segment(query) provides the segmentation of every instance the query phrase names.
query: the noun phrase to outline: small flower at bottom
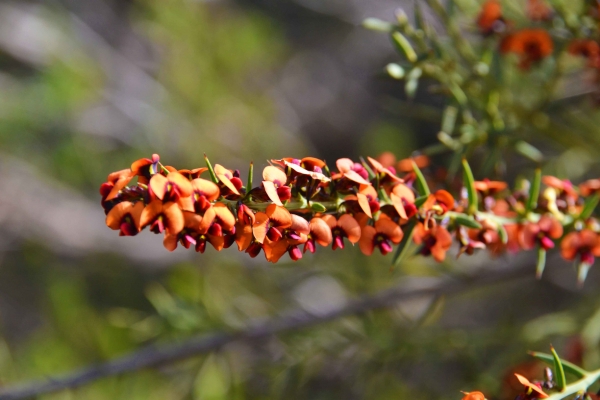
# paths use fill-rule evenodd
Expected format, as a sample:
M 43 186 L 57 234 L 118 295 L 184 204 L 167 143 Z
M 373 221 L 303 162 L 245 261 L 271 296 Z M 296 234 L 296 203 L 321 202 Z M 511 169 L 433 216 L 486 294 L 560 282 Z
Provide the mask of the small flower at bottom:
M 424 244 L 420 254 L 427 255 L 432 255 L 436 261 L 440 262 L 444 260 L 448 249 L 449 249 L 452 243 L 452 237 L 445 227 L 439 225 L 435 225 L 427 230 L 422 222 L 416 225 L 413 240 L 417 245 Z
M 478 391 L 473 391 L 475 392 L 462 392 L 465 396 L 461 399 L 464 400 L 486 400 L 485 396 L 482 392 Z
M 138 202 L 134 204 L 130 202 L 126 201 L 118 204 L 113 207 L 106 217 L 106 225 L 113 230 L 120 230 L 119 235 L 122 236 L 135 236 L 140 230 L 139 226 L 141 214 L 144 209 L 144 205 L 143 202 Z
M 566 260 L 571 261 L 579 256 L 581 262 L 590 265 L 594 263 L 595 257 L 600 256 L 600 236 L 596 233 L 588 229 L 577 232 L 571 232 L 564 237 L 561 243 L 561 254 Z
M 334 250 L 338 248 L 343 249 L 344 247 L 344 237 L 348 239 L 353 244 L 359 241 L 361 234 L 361 227 L 355 218 L 349 214 L 343 214 L 337 221 L 334 215 L 326 215 L 322 217 L 332 231 L 332 249 Z
M 376 247 L 385 255 L 392 251 L 392 244 L 398 244 L 402 239 L 403 233 L 399 225 L 382 215 L 382 217 L 376 221 L 374 226 L 367 225 L 362 228 L 361 237 L 359 241 L 359 246 L 364 255 L 371 255 Z
M 519 239 L 521 244 L 525 250 L 533 249 L 537 243 L 545 250 L 548 250 L 554 248 L 554 244 L 553 239 L 557 239 L 561 237 L 563 233 L 563 228 L 560 222 L 551 216 L 547 215 L 543 215 L 537 223 L 530 223 L 524 226 L 520 233 Z
M 309 233 L 306 242 L 304 246 L 303 252 L 309 251 L 312 253 L 314 253 L 316 249 L 315 243 L 325 247 L 329 245 L 332 241 L 332 232 L 330 228 L 327 224 L 324 219 L 317 217 L 311 219 L 309 223 Z
M 520 63 L 520 67 L 525 70 L 529 69 L 531 65 L 538 62 L 552 54 L 554 47 L 552 39 L 546 30 L 542 29 L 524 29 L 508 35 L 502 40 L 500 50 L 503 53 L 515 53 L 521 57 Z

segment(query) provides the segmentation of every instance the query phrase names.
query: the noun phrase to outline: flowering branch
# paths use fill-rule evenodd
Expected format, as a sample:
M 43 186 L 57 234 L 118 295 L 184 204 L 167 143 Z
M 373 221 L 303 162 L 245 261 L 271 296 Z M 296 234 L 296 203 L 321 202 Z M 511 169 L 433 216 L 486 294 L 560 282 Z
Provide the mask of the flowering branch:
M 90 367 L 41 382 L 26 383 L 15 387 L 0 389 L 0 400 L 18 400 L 65 389 L 77 387 L 102 378 L 113 376 L 162 365 L 217 350 L 234 341 L 263 339 L 276 334 L 302 329 L 328 322 L 347 316 L 361 314 L 374 310 L 393 306 L 399 302 L 425 296 L 455 295 L 471 288 L 501 283 L 525 277 L 529 274 L 528 269 L 520 266 L 514 268 L 490 271 L 482 270 L 475 275 L 458 280 L 447 278 L 440 279 L 437 283 L 426 288 L 406 289 L 395 287 L 351 301 L 338 308 L 319 314 L 298 310 L 287 315 L 256 324 L 251 324 L 247 329 L 233 332 L 220 332 L 194 337 L 175 344 L 170 344 L 159 347 L 152 346 L 143 348 L 135 352 L 100 365 Z
M 463 188 L 457 197 L 428 179 L 417 163 L 426 168 L 427 159 L 403 160 L 396 164 L 389 154 L 356 162 L 346 158 L 337 160 L 335 172 L 324 161 L 314 158 L 271 160 L 271 165 L 264 168 L 260 185 L 253 187 L 252 167 L 246 185 L 241 181 L 239 171 L 212 164 L 205 158 L 207 167 L 187 170 L 162 165 L 157 154 L 150 159 L 137 160 L 127 169 L 111 173 L 100 189 L 107 225 L 126 237 L 136 235 L 147 226 L 151 232 L 164 235 L 163 245 L 172 252 L 179 244 L 203 253 L 208 243 L 218 251 L 236 244 L 238 249 L 254 257 L 263 252 L 268 261 L 276 262 L 287 253 L 294 262 L 308 252 L 315 253 L 317 245 L 344 248 L 345 242 L 358 243 L 363 254 L 370 255 L 377 249 L 384 255 L 396 250 L 392 262 L 395 266 L 410 253 L 410 241 L 414 242 L 420 254 L 442 262 L 453 243 L 459 243 L 459 254 L 472 254 L 478 249 L 487 249 L 496 254 L 506 251 L 538 250 L 536 273 L 539 278 L 544 268 L 547 251 L 560 244 L 563 258 L 577 262 L 579 283 L 583 282 L 596 256 L 600 256 L 600 225 L 593 216 L 599 200 L 600 180 L 587 181 L 576 187 L 570 182 L 536 172 L 534 179 L 509 192 L 506 182 L 486 180 L 476 181 L 466 159 L 462 163 L 464 173 Z M 211 180 L 200 177 L 206 172 Z

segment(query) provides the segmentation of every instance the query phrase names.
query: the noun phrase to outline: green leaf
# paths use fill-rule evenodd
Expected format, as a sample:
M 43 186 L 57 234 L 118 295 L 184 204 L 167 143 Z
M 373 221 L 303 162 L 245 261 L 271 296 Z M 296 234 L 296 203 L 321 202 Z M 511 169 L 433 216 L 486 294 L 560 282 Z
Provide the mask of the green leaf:
M 499 224 L 498 225 L 497 232 L 503 244 L 507 244 L 508 242 L 508 234 L 506 230 L 503 225 Z
M 459 214 L 454 217 L 455 222 L 459 224 L 470 228 L 477 229 L 481 229 L 482 225 L 473 218 L 469 216 L 463 214 Z
M 578 366 L 567 361 L 561 360 L 561 364 L 565 372 L 569 373 L 578 378 L 584 378 L 588 373 L 587 371 L 579 367 Z M 554 364 L 554 359 L 553 355 L 537 352 L 529 352 L 530 355 L 536 358 L 549 364 Z
M 542 176 L 540 168 L 536 168 L 534 178 L 530 186 L 529 197 L 526 206 L 526 211 L 527 213 L 533 210 L 537 207 L 537 202 L 539 195 L 540 191 L 541 179 Z
M 539 249 L 538 247 L 538 255 L 536 267 L 536 277 L 537 279 L 541 279 L 545 267 L 546 261 L 546 251 L 544 248 L 540 247 Z
M 394 25 L 376 18 L 368 18 L 363 21 L 362 25 L 366 28 L 371 30 L 385 32 L 390 32 L 394 29 Z
M 249 168 L 247 183 L 246 188 L 246 192 L 248 193 L 252 190 L 253 180 L 253 162 L 251 162 Z
M 447 106 L 444 110 L 442 118 L 442 131 L 450 135 L 454 130 L 458 109 L 452 106 Z
M 210 162 L 208 158 L 205 153 L 204 157 L 205 161 L 205 162 L 209 170 L 209 173 L 212 181 L 216 184 L 220 183 L 219 182 L 219 179 L 218 179 Z
M 415 172 L 416 178 L 416 184 L 418 193 L 423 196 L 429 196 L 431 193 L 427 183 L 421 171 L 417 165 L 414 161 L 412 161 L 413 171 Z
M 477 202 L 478 204 L 477 192 L 474 185 L 474 179 L 472 171 L 466 159 L 464 158 L 462 159 L 463 171 L 464 169 L 463 177 L 465 186 L 466 186 L 468 198 L 468 214 L 474 214 L 477 210 Z
M 521 141 L 516 142 L 514 146 L 516 151 L 535 162 L 540 163 L 543 161 L 543 153 L 538 149 L 532 145 L 526 142 L 521 140 Z
M 409 99 L 413 99 L 415 97 L 417 89 L 418 89 L 418 80 L 416 79 L 410 79 L 406 81 L 405 88 L 405 92 L 407 96 Z
M 597 192 L 595 194 L 585 199 L 583 210 L 579 216 L 579 219 L 584 220 L 588 219 L 592 214 L 595 209 L 599 203 L 600 197 Z
M 316 202 L 311 202 L 310 205 L 311 210 L 315 212 L 323 212 L 327 211 L 327 209 L 323 204 Z
M 404 235 L 395 252 L 393 256 L 391 269 L 397 267 L 408 255 L 412 238 L 414 234 L 414 229 L 416 225 L 416 221 L 413 219 L 403 228 Z
M 424 30 L 426 29 L 426 23 L 423 17 L 423 14 L 420 6 L 418 2 L 414 2 L 414 14 L 415 26 L 417 29 Z
M 561 361 L 556 351 L 552 345 L 550 348 L 553 358 L 554 362 L 555 376 L 557 387 L 561 392 L 566 385 L 566 381 L 564 369 Z
M 428 195 L 424 195 L 426 196 L 421 196 L 416 198 L 414 203 L 417 208 L 423 205 L 428 198 Z
M 415 51 L 410 43 L 406 37 L 400 32 L 396 31 L 391 34 L 394 43 L 399 50 L 404 54 L 408 61 L 412 63 L 416 62 L 418 57 Z

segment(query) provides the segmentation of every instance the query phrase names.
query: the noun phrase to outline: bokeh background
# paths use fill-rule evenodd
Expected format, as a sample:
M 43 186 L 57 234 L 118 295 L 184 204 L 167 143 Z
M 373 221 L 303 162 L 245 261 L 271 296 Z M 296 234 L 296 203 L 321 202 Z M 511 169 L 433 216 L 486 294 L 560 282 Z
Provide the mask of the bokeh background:
M 392 272 L 389 257 L 363 257 L 357 247 L 334 253 L 327 248 L 296 263 L 284 259 L 276 265 L 229 250 L 198 255 L 191 251 L 166 252 L 160 237 L 146 233 L 132 238 L 120 238 L 106 227 L 97 189 L 110 172 L 128 167 L 132 161 L 158 152 L 165 163 L 184 168 L 202 167 L 204 152 L 213 161 L 245 172 L 251 160 L 260 169 L 270 158 L 314 156 L 328 160 L 391 151 L 400 159 L 434 142 L 440 124 L 442 100 L 421 87 L 415 100 L 405 98 L 403 85 L 385 76 L 383 66 L 398 59 L 387 36 L 360 27 L 367 16 L 391 20 L 395 9 L 403 6 L 410 14 L 411 2 L 380 0 L 57 0 L 51 1 L 0 1 L 0 385 L 5 386 L 51 376 L 113 358 L 151 343 L 164 343 L 203 333 L 243 328 L 248 322 L 271 318 L 296 308 L 321 313 L 355 298 L 401 284 L 411 285 L 488 268 L 531 265 L 531 278 L 473 289 L 452 298 L 423 297 L 380 310 L 251 343 L 237 342 L 213 353 L 156 369 L 101 380 L 87 386 L 40 397 L 44 399 L 444 399 L 461 398 L 460 390 L 485 389 L 491 399 L 506 396 L 504 378 L 508 369 L 528 360 L 527 350 L 546 350 L 550 342 L 564 355 L 592 369 L 600 366 L 599 274 L 593 269 L 584 290 L 575 289 L 575 274 L 567 263 L 552 257 L 543 281 L 533 280 L 534 260 L 528 256 L 491 258 L 486 254 L 435 265 L 416 256 Z M 544 148 L 561 156 L 551 167 L 575 179 L 592 170 L 598 151 L 597 140 L 571 140 L 572 131 Z M 600 134 L 594 110 L 575 111 L 576 129 L 593 138 Z M 507 158 L 508 164 L 527 170 L 530 165 Z M 478 2 L 471 3 L 474 16 Z

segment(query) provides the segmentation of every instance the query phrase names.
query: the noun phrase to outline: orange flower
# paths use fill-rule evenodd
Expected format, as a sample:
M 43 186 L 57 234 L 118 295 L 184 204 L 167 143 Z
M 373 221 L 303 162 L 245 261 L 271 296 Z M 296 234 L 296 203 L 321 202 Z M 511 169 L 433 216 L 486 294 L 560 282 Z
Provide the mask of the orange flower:
M 573 260 L 579 255 L 581 262 L 589 265 L 593 264 L 596 256 L 600 256 L 600 236 L 596 233 L 588 229 L 583 229 L 585 230 L 572 232 L 566 235 L 561 242 L 561 253 L 564 258 L 569 261 Z
M 430 163 L 429 157 L 425 155 L 418 155 L 413 157 L 400 160 L 396 165 L 396 169 L 401 172 L 413 172 L 413 161 L 417 166 L 419 168 L 423 168 L 427 167 Z
M 476 391 L 472 392 L 461 392 L 466 395 L 461 399 L 464 400 L 486 400 L 485 396 L 482 392 Z
M 413 191 L 407 186 L 403 184 L 399 184 L 394 186 L 390 194 L 390 199 L 395 210 L 398 216 L 398 222 L 401 224 L 407 223 L 408 219 L 414 216 L 417 212 L 417 208 L 414 203 L 415 201 L 415 196 Z M 387 211 L 382 208 L 382 212 Z M 387 212 L 387 213 L 389 217 L 389 212 Z
M 370 182 L 368 180 L 368 173 L 366 169 L 359 163 L 354 163 L 351 159 L 347 158 L 341 158 L 336 161 L 336 166 L 339 172 L 339 173 L 332 176 L 332 179 L 339 179 L 343 177 L 355 183 L 362 185 L 370 185 Z
M 309 233 L 303 250 L 304 254 L 307 250 L 314 254 L 316 248 L 315 242 L 324 247 L 329 245 L 332 241 L 332 232 L 330 228 L 323 218 L 316 217 L 311 219 L 309 223 Z
M 267 261 L 275 263 L 287 252 L 288 252 L 292 260 L 296 261 L 302 257 L 302 253 L 297 246 L 307 242 L 307 235 L 310 231 L 309 224 L 305 219 L 297 215 L 291 214 L 292 221 L 291 226 L 283 231 L 281 239 L 274 241 L 270 240 L 267 236 L 263 244 L 263 248 Z
M 584 57 L 588 60 L 588 65 L 593 68 L 600 68 L 600 45 L 595 40 L 587 39 L 574 39 L 569 45 L 568 49 L 571 54 Z
M 166 177 L 161 174 L 156 174 L 152 176 L 149 183 L 149 187 L 154 195 L 159 199 L 165 201 L 165 202 L 172 201 L 176 202 L 181 198 L 189 197 L 192 193 L 193 189 L 191 182 L 182 175 L 177 172 L 170 172 Z
M 418 223 L 415 228 L 413 240 L 417 245 L 424 244 L 420 254 L 427 256 L 432 255 L 436 261 L 440 262 L 444 260 L 448 249 L 449 249 L 452 243 L 452 237 L 446 228 L 439 225 L 435 225 L 429 229 L 426 229 L 424 223 Z
M 356 219 L 349 214 L 343 214 L 337 221 L 334 215 L 326 215 L 322 217 L 332 231 L 332 249 L 336 250 L 337 248 L 344 249 L 344 243 L 343 239 L 346 238 L 353 244 L 359 241 L 361 234 L 361 228 Z
M 109 201 L 113 199 L 118 196 L 120 191 L 128 184 L 135 175 L 130 169 L 119 170 L 108 175 L 107 180 L 107 186 L 111 189 L 105 197 L 103 201 Z
M 282 202 L 291 199 L 291 187 L 286 186 L 287 176 L 281 169 L 273 166 L 267 166 L 263 171 L 263 187 L 269 199 L 278 206 L 283 206 Z
M 161 233 L 165 231 L 169 234 L 178 234 L 184 227 L 184 217 L 182 211 L 175 202 L 170 202 L 164 203 L 156 198 L 147 205 L 146 205 L 140 216 L 140 228 L 150 225 L 150 230 L 155 233 Z
M 527 15 L 531 20 L 536 21 L 545 21 L 551 19 L 553 13 L 551 8 L 542 0 L 528 0 L 527 5 Z
M 238 220 L 241 225 L 247 225 L 252 226 L 255 222 L 255 215 L 253 211 L 247 205 L 243 204 L 239 204 L 238 208 L 237 215 Z
M 202 217 L 199 215 L 189 212 L 183 211 L 184 223 L 184 228 L 178 234 L 166 234 L 163 240 L 163 244 L 166 249 L 173 252 L 177 247 L 179 241 L 187 250 L 193 245 L 197 245 L 197 240 L 199 228 Z
M 119 236 L 135 236 L 140 230 L 140 219 L 144 206 L 143 202 L 138 202 L 134 204 L 128 201 L 124 201 L 114 206 L 108 213 L 106 217 L 106 225 L 113 230 L 119 230 Z
M 223 196 L 230 196 L 235 195 L 240 196 L 239 188 L 240 190 L 243 185 L 238 172 L 235 173 L 218 164 L 215 164 L 214 169 L 215 174 L 219 180 L 219 181 L 224 187 Z
M 592 179 L 584 182 L 579 185 L 579 191 L 582 196 L 586 197 L 596 193 L 600 193 L 600 179 Z
M 267 207 L 266 212 L 259 212 L 255 214 L 255 222 L 253 226 L 253 233 L 258 243 L 264 243 L 266 237 L 270 240 L 276 242 L 283 236 L 283 231 L 291 226 L 292 226 L 292 217 L 288 210 L 281 206 L 277 206 L 276 204 L 271 204 Z
M 392 244 L 398 244 L 402 239 L 403 233 L 399 225 L 387 218 L 380 218 L 375 223 L 374 227 L 369 225 L 362 227 L 361 236 L 359 242 L 359 246 L 364 255 L 371 255 L 376 247 L 378 247 L 382 254 L 385 255 L 392 251 Z
M 285 158 L 277 160 L 271 160 L 271 162 L 284 168 L 290 172 L 286 175 L 290 175 L 294 178 L 299 175 L 309 177 L 317 181 L 326 182 L 331 180 L 323 174 L 321 169 L 325 167 L 325 162 L 313 157 L 306 157 L 300 160 L 292 158 Z
M 575 199 L 579 196 L 575 190 L 574 191 L 573 184 L 568 180 L 562 180 L 553 176 L 542 176 L 542 182 L 547 186 L 556 189 L 560 192 L 565 192 L 566 195 Z
M 494 195 L 506 189 L 508 185 L 506 182 L 498 181 L 492 181 L 488 179 L 484 179 L 483 181 L 475 181 L 474 184 L 475 189 L 485 195 Z
M 394 166 L 396 162 L 396 156 L 391 152 L 387 151 L 382 153 L 375 159 L 385 168 Z
M 536 384 L 531 382 L 526 378 L 521 375 L 515 373 L 514 374 L 522 385 L 525 386 L 526 394 L 528 396 L 536 396 L 534 398 L 544 398 L 549 397 L 541 388 L 541 384 Z
M 477 19 L 477 25 L 480 31 L 484 35 L 489 35 L 503 31 L 505 28 L 505 22 L 502 13 L 502 7 L 498 0 L 488 0 L 483 5 L 480 13 Z
M 515 53 L 521 57 L 520 66 L 523 69 L 528 69 L 534 63 L 538 62 L 552 54 L 554 46 L 551 38 L 547 31 L 540 29 L 524 29 L 508 35 L 501 41 L 500 50 L 503 53 Z
M 545 250 L 548 250 L 554 248 L 554 243 L 552 239 L 557 239 L 561 237 L 563 233 L 563 228 L 559 221 L 548 215 L 543 215 L 537 223 L 530 223 L 524 226 L 520 234 L 519 239 L 520 243 L 525 250 L 533 249 L 537 244 Z
M 252 225 L 248 224 L 243 224 L 238 222 L 235 227 L 235 241 L 238 246 L 238 251 L 244 251 L 248 249 L 253 242 L 253 238 Z
M 200 178 L 200 175 L 205 172 L 208 171 L 208 168 L 204 167 L 200 168 L 198 168 L 190 170 L 188 169 L 182 169 L 178 170 L 178 172 L 189 180 Z
M 400 183 L 404 181 L 396 175 L 396 170 L 392 167 L 385 167 L 380 163 L 376 160 L 370 157 L 367 157 L 377 175 L 379 175 L 381 182 L 393 182 Z
M 372 213 L 378 211 L 380 206 L 379 202 L 377 200 L 377 193 L 373 187 L 369 184 L 367 185 L 360 185 L 359 192 L 355 195 L 349 195 L 344 198 L 344 203 L 349 210 L 350 211 L 355 213 L 358 212 L 358 209 L 362 210 L 369 218 L 372 218 Z
M 201 232 L 206 232 L 211 235 L 218 237 L 221 237 L 227 234 L 235 234 L 235 217 L 226 205 L 222 203 L 216 203 L 206 211 L 203 217 L 199 228 Z M 231 245 L 232 241 L 227 244 Z
M 159 166 L 160 158 L 158 154 L 153 154 L 151 159 L 144 158 L 137 160 L 133 162 L 130 169 L 134 176 L 138 176 L 138 183 L 148 184 L 151 177 L 159 172 Z
M 192 210 L 187 211 L 194 211 L 202 215 L 211 207 L 211 202 L 216 200 L 220 195 L 220 189 L 216 184 L 208 180 L 200 178 L 197 178 L 191 181 L 192 191 L 190 200 L 193 204 Z M 186 206 L 181 208 L 183 208 L 187 210 Z

